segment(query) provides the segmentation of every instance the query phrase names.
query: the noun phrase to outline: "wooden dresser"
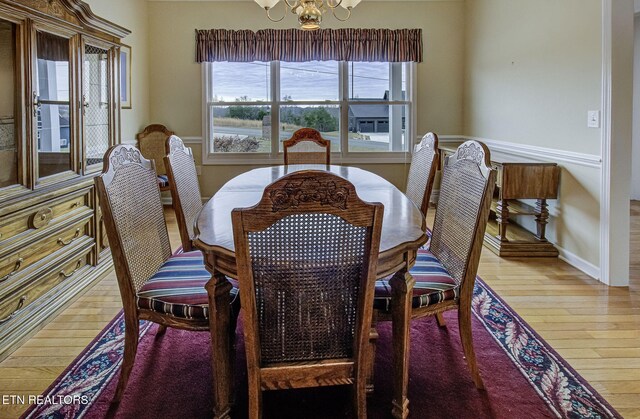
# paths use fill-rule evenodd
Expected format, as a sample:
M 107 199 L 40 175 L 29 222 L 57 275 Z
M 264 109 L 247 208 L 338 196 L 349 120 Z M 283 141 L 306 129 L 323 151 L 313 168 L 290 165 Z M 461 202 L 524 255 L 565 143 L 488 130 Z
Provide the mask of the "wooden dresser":
M 497 170 L 496 188 L 492 205 L 490 218 L 485 235 L 485 245 L 499 256 L 512 257 L 558 257 L 558 251 L 554 245 L 546 239 L 545 231 L 549 215 L 546 200 L 551 199 L 557 199 L 559 185 L 560 167 L 555 163 L 537 162 L 492 152 L 491 159 L 493 168 Z M 535 217 L 536 232 L 533 233 L 523 228 L 511 220 L 512 215 L 522 215 Z M 439 147 L 442 162 L 446 156 L 453 154 L 457 148 L 463 142 L 440 142 Z M 535 206 L 528 205 L 520 201 L 522 199 L 535 199 Z
M 102 158 L 108 147 L 120 141 L 119 52 L 120 41 L 129 31 L 93 15 L 88 5 L 78 0 L 0 0 L 0 137 L 0 361 L 76 297 L 106 273 L 112 265 L 93 181 L 102 168 Z

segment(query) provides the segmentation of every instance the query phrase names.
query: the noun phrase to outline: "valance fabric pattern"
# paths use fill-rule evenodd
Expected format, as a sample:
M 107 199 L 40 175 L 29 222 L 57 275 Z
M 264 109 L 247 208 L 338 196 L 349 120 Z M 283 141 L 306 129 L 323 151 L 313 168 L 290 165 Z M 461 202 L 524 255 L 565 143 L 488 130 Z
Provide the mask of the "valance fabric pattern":
M 235 62 L 270 61 L 300 62 L 313 61 L 334 61 L 422 62 L 423 55 L 422 29 L 402 29 L 398 30 L 382 29 L 322 29 L 315 31 L 303 31 L 296 29 L 271 29 L 254 31 L 244 30 L 211 29 L 209 30 L 196 30 L 196 61 L 200 63 L 227 61 Z

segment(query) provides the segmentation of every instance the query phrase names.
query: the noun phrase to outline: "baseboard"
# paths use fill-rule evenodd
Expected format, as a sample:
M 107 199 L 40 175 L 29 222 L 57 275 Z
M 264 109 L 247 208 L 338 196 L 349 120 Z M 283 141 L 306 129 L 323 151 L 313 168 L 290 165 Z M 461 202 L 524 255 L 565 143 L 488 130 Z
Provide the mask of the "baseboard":
M 556 244 L 555 245 L 559 252 L 559 258 L 567 263 L 572 266 L 588 275 L 596 280 L 600 280 L 601 277 L 600 268 L 585 260 L 561 247 Z
M 434 189 L 431 191 L 430 202 L 430 203 L 436 205 L 438 202 L 440 193 L 440 189 Z

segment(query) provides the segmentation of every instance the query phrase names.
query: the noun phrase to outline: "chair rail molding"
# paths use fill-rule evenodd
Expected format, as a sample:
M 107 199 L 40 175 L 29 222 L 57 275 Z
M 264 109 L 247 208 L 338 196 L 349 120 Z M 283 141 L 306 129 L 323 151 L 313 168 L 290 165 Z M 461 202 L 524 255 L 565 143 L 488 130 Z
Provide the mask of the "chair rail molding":
M 602 160 L 599 155 L 575 152 L 531 145 L 478 137 L 461 135 L 444 135 L 439 137 L 441 143 L 471 140 L 481 141 L 486 144 L 491 150 L 505 154 L 521 157 L 525 157 L 537 161 L 550 161 L 567 163 L 596 168 L 601 168 Z
M 185 144 L 201 145 L 203 141 L 203 137 L 199 136 L 184 136 L 186 137 L 181 137 L 181 138 Z

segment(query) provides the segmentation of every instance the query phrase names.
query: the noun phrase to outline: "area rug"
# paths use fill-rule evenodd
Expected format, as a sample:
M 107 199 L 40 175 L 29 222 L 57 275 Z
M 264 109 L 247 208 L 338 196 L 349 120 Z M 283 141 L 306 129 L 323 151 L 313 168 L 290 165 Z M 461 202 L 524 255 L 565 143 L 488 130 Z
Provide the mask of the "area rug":
M 477 391 L 473 384 L 462 354 L 455 312 L 446 313 L 447 327 L 442 329 L 430 318 L 416 320 L 411 323 L 411 350 L 409 396 L 410 418 L 619 418 L 619 414 L 482 281 L 478 280 L 474 291 L 473 310 L 474 341 L 480 370 L 486 387 L 486 391 Z M 115 416 L 122 418 L 210 418 L 212 376 L 210 366 L 210 336 L 208 332 L 191 332 L 169 329 L 164 336 L 156 337 L 157 325 L 142 321 L 140 346 L 128 387 Z M 105 418 L 115 390 L 123 352 L 124 320 L 120 313 L 51 386 L 43 395 L 39 405 L 30 407 L 23 418 Z M 350 392 L 347 386 L 329 388 L 264 392 L 264 417 L 291 418 L 323 418 L 350 417 Z M 391 406 L 391 324 L 381 322 L 378 326 L 380 336 L 376 355 L 375 391 L 367 403 L 370 418 L 388 418 Z M 247 381 L 242 334 L 238 329 L 235 389 L 236 395 L 233 417 L 247 417 Z

